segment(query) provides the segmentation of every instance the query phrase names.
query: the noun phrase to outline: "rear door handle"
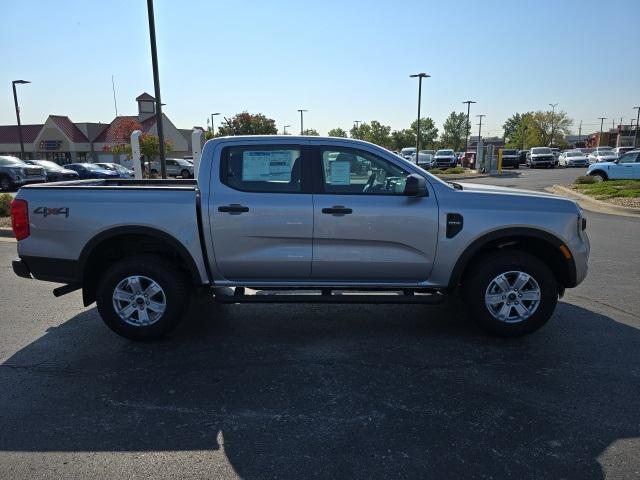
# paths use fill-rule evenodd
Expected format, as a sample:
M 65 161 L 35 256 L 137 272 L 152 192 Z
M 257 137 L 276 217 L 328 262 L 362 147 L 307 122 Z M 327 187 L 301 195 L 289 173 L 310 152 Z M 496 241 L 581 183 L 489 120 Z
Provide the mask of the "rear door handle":
M 353 209 L 342 206 L 332 206 L 334 207 L 327 208 L 323 208 L 322 211 L 323 214 L 331 214 L 338 215 L 353 214 Z
M 244 206 L 237 204 L 229 204 L 231 205 L 217 207 L 219 212 L 228 213 L 244 213 L 249 212 L 249 207 Z

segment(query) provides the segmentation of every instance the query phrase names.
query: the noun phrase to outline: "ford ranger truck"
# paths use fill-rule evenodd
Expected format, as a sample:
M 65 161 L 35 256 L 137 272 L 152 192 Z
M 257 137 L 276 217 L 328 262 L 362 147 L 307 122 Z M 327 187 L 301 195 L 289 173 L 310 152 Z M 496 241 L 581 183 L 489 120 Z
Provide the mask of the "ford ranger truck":
M 238 136 L 208 140 L 203 151 L 196 180 L 98 179 L 23 186 L 12 203 L 12 220 L 19 257 L 12 262 L 17 276 L 64 284 L 53 289 L 56 296 L 81 288 L 84 306 L 94 303 L 108 328 L 125 337 L 142 341 L 163 336 L 179 325 L 193 292 L 208 289 L 218 303 L 380 303 L 435 304 L 457 290 L 472 317 L 485 331 L 502 336 L 520 336 L 537 330 L 548 321 L 565 289 L 577 286 L 586 277 L 589 248 L 585 219 L 576 202 L 549 194 L 491 186 L 445 182 L 381 147 L 359 140 L 297 136 Z

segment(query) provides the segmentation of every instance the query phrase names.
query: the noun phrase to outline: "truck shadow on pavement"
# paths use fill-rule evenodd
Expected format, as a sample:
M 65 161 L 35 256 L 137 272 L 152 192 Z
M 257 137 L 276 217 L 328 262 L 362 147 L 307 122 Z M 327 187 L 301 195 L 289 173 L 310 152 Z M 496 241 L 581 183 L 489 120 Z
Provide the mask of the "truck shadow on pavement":
M 640 436 L 639 382 L 640 332 L 613 319 L 561 302 L 553 320 L 539 332 L 523 339 L 507 340 L 486 337 L 476 329 L 456 306 L 218 306 L 199 298 L 192 305 L 188 320 L 169 340 L 141 345 L 119 338 L 103 326 L 94 309 L 83 312 L 17 352 L 0 367 L 0 451 L 45 452 L 93 452 L 222 450 L 238 474 L 245 478 L 403 478 L 492 476 L 496 477 L 603 478 L 600 462 L 614 442 Z M 618 449 L 615 461 L 637 471 L 639 461 L 632 450 Z

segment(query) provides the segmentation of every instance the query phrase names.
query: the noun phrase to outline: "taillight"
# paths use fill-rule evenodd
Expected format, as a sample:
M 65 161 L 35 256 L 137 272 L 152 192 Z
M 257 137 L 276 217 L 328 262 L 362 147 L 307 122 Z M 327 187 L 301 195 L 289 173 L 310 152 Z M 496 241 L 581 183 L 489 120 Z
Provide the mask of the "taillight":
M 28 214 L 28 205 L 27 201 L 19 199 L 14 199 L 11 203 L 12 228 L 15 236 L 18 241 L 25 239 L 30 235 L 29 219 Z

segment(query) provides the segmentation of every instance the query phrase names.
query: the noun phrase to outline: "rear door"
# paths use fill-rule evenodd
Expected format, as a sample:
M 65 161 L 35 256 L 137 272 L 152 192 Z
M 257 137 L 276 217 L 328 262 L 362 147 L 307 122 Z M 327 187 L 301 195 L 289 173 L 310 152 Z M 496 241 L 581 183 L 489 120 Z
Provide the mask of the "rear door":
M 629 179 L 638 178 L 636 175 L 634 178 L 634 171 L 637 176 L 636 163 L 639 154 L 636 152 L 630 152 L 622 155 L 614 165 L 609 168 L 609 177 L 612 179 Z
M 268 282 L 309 280 L 311 272 L 313 220 L 313 206 L 309 176 L 308 149 L 304 144 L 285 144 L 281 145 L 252 143 L 248 145 L 222 147 L 220 159 L 219 178 L 211 179 L 215 187 L 209 202 L 209 211 L 216 266 L 223 277 L 228 280 L 240 282 L 262 281 Z
M 401 165 L 367 150 L 333 146 L 314 146 L 314 239 L 312 274 L 313 280 L 341 283 L 355 282 L 380 283 L 416 283 L 429 278 L 435 254 L 438 230 L 438 207 L 433 193 L 425 197 L 408 197 L 403 194 L 408 173 Z

